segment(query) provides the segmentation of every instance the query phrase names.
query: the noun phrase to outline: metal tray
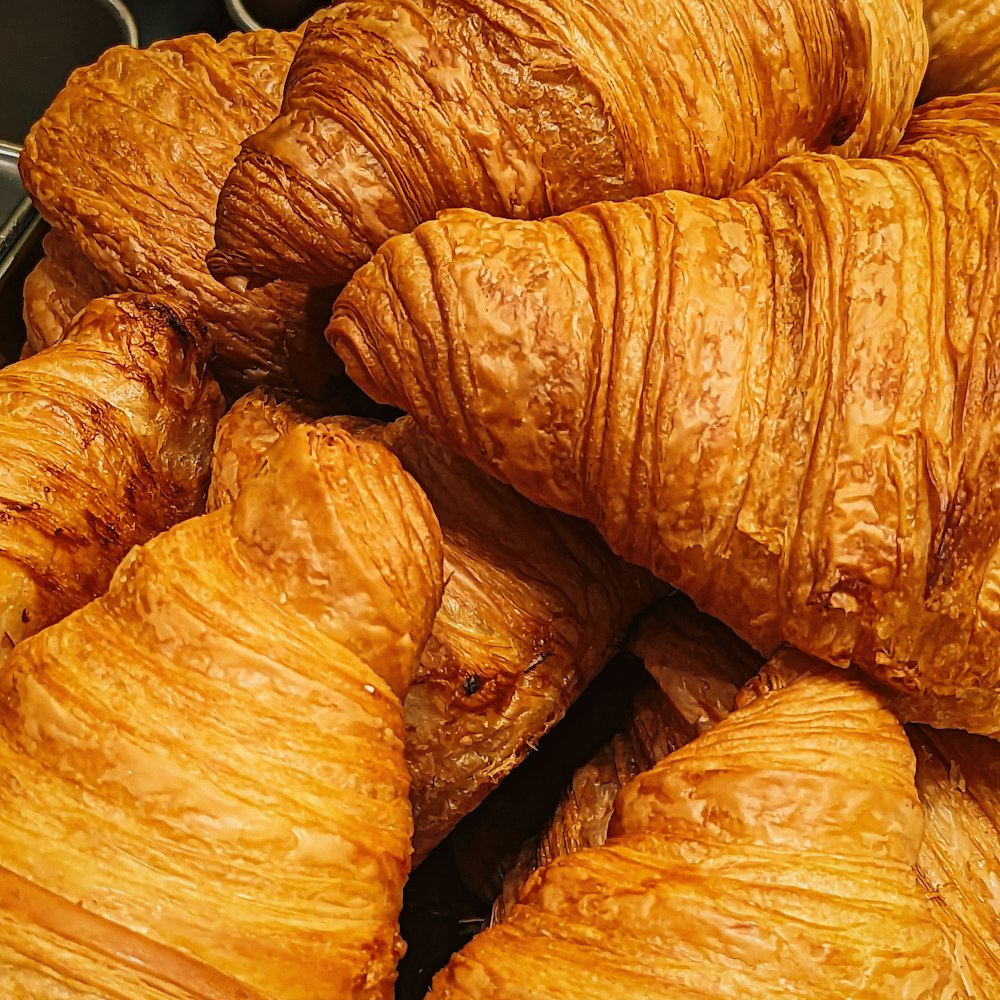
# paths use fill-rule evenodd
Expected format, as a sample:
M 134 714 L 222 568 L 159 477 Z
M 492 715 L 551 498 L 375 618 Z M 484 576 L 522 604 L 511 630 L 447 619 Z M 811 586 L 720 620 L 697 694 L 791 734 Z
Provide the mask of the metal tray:
M 23 280 L 40 256 L 40 244 L 44 228 L 40 217 L 31 204 L 21 184 L 17 168 L 17 159 L 20 152 L 19 146 L 0 141 L 0 367 L 19 357 L 25 334 L 21 317 Z

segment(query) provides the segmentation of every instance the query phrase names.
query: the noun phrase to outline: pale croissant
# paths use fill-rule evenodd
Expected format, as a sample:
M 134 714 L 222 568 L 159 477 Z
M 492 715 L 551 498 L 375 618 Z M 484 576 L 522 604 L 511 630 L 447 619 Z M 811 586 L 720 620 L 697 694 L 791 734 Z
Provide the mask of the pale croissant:
M 615 559 L 589 525 L 536 507 L 444 449 L 406 419 L 386 425 L 330 417 L 332 423 L 350 427 L 359 439 L 378 441 L 389 448 L 426 493 L 442 526 L 447 581 L 440 610 L 404 704 L 407 752 L 412 779 L 415 863 L 421 860 L 463 816 L 470 812 L 535 746 L 615 651 L 635 614 L 656 595 L 660 588 L 647 574 Z M 275 439 L 310 417 L 310 408 L 257 391 L 239 401 L 220 423 L 214 449 L 209 508 L 231 501 Z
M 619 794 L 607 844 L 557 860 L 531 877 L 506 921 L 480 934 L 436 978 L 428 1000 L 687 1000 L 802 997 L 811 1000 L 952 1000 L 963 995 L 959 977 L 913 871 L 924 822 L 914 784 L 914 757 L 901 726 L 860 679 L 793 654 L 782 654 L 768 669 L 786 685 L 763 693 L 725 720 L 633 781 Z
M 840 666 L 854 661 L 894 691 L 895 703 L 909 718 L 1000 735 L 1000 393 L 992 373 L 1000 347 L 1000 266 L 991 241 L 1000 229 L 1000 91 L 928 104 L 914 116 L 906 141 L 892 158 L 853 160 L 817 155 L 790 158 L 730 198 L 716 201 L 680 193 L 590 207 L 547 222 L 510 222 L 459 210 L 387 244 L 341 294 L 329 332 L 355 381 L 375 398 L 407 409 L 419 424 L 535 501 L 593 520 L 615 551 L 671 582 L 765 653 L 783 641 Z
M 724 0 L 609 0 L 598 4 L 567 0 L 410 0 L 352 0 L 311 21 L 290 69 L 280 113 L 270 126 L 247 139 L 220 196 L 211 272 L 220 277 L 287 278 L 316 285 L 341 284 L 383 241 L 450 207 L 468 206 L 515 218 L 542 217 L 604 199 L 621 200 L 674 187 L 714 195 L 727 193 L 792 153 L 814 149 L 869 156 L 894 147 L 902 132 L 926 65 L 927 41 L 918 0 L 803 0 L 779 4 Z
M 441 595 L 441 538 L 428 502 L 386 449 L 356 442 L 334 428 L 298 428 L 279 443 L 233 505 L 183 523 L 130 554 L 105 596 L 18 647 L 0 670 L 0 987 L 3 997 L 278 1000 L 389 1000 L 401 945 L 396 926 L 411 848 L 401 703 Z
M 52 321 L 70 310 L 57 300 L 74 292 L 63 283 L 68 239 L 91 267 L 71 266 L 71 275 L 96 273 L 110 291 L 167 292 L 200 315 L 216 348 L 218 372 L 230 386 L 265 383 L 322 392 L 332 371 L 340 367 L 322 340 L 322 327 L 329 315 L 329 296 L 284 283 L 245 293 L 224 288 L 209 275 L 204 259 L 211 246 L 218 193 L 244 138 L 263 126 L 277 113 L 285 74 L 300 39 L 300 32 L 235 33 L 218 42 L 203 34 L 159 41 L 146 49 L 115 46 L 92 65 L 77 70 L 26 138 L 19 168 L 26 188 L 44 218 L 61 233 L 56 260 L 43 267 L 26 289 L 26 309 L 49 341 L 53 335 Z
M 0 651 L 5 649 L 102 594 L 119 562 L 131 548 L 202 508 L 208 479 L 213 433 L 224 404 L 217 384 L 206 371 L 207 343 L 183 325 L 170 302 L 164 299 L 125 295 L 95 300 L 80 313 L 61 344 L 0 370 L 0 462 L 3 484 L 0 511 Z

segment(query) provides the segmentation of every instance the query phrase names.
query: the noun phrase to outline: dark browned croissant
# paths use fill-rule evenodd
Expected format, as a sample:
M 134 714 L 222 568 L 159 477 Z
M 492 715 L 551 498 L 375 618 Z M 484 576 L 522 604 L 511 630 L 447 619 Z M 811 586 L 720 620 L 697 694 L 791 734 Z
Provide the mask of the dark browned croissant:
M 401 945 L 396 926 L 409 859 L 411 826 L 401 704 L 441 595 L 441 539 L 427 500 L 386 450 L 328 427 L 297 428 L 279 443 L 233 505 L 179 525 L 129 554 L 104 597 L 17 647 L 0 669 L 0 995 L 12 998 L 148 1000 L 389 1000 Z
M 211 270 L 218 276 L 280 277 L 322 286 L 343 282 L 385 240 L 450 207 L 468 206 L 515 218 L 541 217 L 604 199 L 621 200 L 674 187 L 717 196 L 729 192 L 791 153 L 829 149 L 847 155 L 871 155 L 892 148 L 899 139 L 926 65 L 927 43 L 919 0 L 805 0 L 775 5 L 732 0 L 609 0 L 598 4 L 567 0 L 352 0 L 311 21 L 289 72 L 280 114 L 270 126 L 247 139 L 221 194 Z
M 447 580 L 442 605 L 405 701 L 407 756 L 411 770 L 415 860 L 420 861 L 464 815 L 471 811 L 529 752 L 615 651 L 634 615 L 657 594 L 658 586 L 648 575 L 615 559 L 587 525 L 535 506 L 446 451 L 406 419 L 385 425 L 331 419 L 352 428 L 357 437 L 386 444 L 425 491 L 442 526 Z M 214 451 L 209 507 L 231 501 L 274 440 L 314 414 L 300 405 L 257 391 L 239 401 L 220 423 Z
M 920 108 L 896 156 L 852 161 L 828 155 L 793 156 L 728 199 L 715 201 L 679 192 L 592 207 L 546 222 L 505 221 L 458 210 L 388 243 L 340 296 L 329 332 L 355 381 L 375 398 L 406 408 L 420 425 L 533 500 L 593 521 L 617 552 L 679 587 L 764 652 L 784 641 L 840 666 L 855 662 L 892 690 L 895 704 L 908 718 L 1000 736 L 1000 394 L 994 372 L 1000 362 L 1000 264 L 993 242 L 1000 227 L 1000 92 L 941 100 Z
M 104 591 L 116 567 L 131 547 L 201 510 L 207 485 L 214 428 L 222 409 L 221 392 L 206 370 L 207 344 L 183 324 L 167 299 L 124 295 L 92 301 L 78 316 L 59 345 L 0 370 L 0 657 L 15 642 L 56 621 Z
M 217 197 L 243 138 L 265 125 L 278 110 L 282 83 L 301 34 L 262 31 L 231 35 L 219 43 L 204 34 L 166 40 L 141 50 L 123 46 L 109 50 L 94 65 L 77 70 L 27 137 L 19 165 L 24 184 L 43 216 L 83 255 L 110 291 L 166 292 L 201 316 L 217 351 L 219 373 L 228 384 L 295 385 L 309 392 L 322 392 L 337 363 L 320 335 L 329 314 L 329 295 L 282 283 L 246 293 L 225 288 L 209 276 L 204 259 L 212 245 Z M 36 295 L 52 293 L 29 285 L 25 306 L 34 313 Z M 59 271 L 57 262 L 42 268 Z

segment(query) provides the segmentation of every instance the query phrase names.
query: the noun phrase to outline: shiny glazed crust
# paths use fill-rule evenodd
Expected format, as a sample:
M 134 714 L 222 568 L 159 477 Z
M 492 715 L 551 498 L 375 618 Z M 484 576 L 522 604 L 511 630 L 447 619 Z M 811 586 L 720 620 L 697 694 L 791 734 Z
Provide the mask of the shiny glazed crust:
M 913 870 L 924 825 L 914 783 L 914 758 L 901 727 L 858 676 L 832 670 L 796 654 L 782 654 L 768 666 L 771 676 L 738 711 L 628 784 L 618 797 L 607 843 L 557 860 L 530 877 L 508 919 L 477 936 L 436 979 L 428 1000 L 609 998 L 786 997 L 931 1000 L 955 997 L 959 979 Z
M 441 600 L 441 537 L 425 497 L 384 448 L 355 442 L 334 428 L 298 428 L 275 447 L 233 505 L 188 521 L 131 552 L 105 596 L 15 649 L 0 673 L 0 990 L 10 997 L 229 998 L 308 1000 L 320 996 L 389 1000 L 401 945 L 395 928 L 411 848 L 400 702 Z
M 854 661 L 893 691 L 894 703 L 908 718 L 1000 735 L 1000 567 L 994 550 L 1000 538 L 1000 398 L 993 375 L 1000 336 L 1000 277 L 993 240 L 1000 227 L 1000 92 L 937 101 L 917 111 L 897 155 L 871 161 L 816 155 L 789 158 L 729 199 L 715 201 L 680 193 L 590 207 L 546 222 L 511 222 L 458 210 L 388 243 L 340 295 L 329 333 L 356 383 L 376 398 L 405 408 L 423 428 L 534 500 L 594 521 L 615 552 L 654 571 L 766 653 L 783 641 L 841 666 Z
M 289 73 L 280 115 L 266 129 L 248 137 L 220 196 L 212 272 L 221 277 L 284 278 L 319 285 L 342 283 L 388 237 L 408 230 L 445 208 L 465 206 L 516 218 L 538 218 L 606 199 L 619 200 L 675 187 L 711 195 L 726 194 L 793 152 L 835 149 L 846 155 L 875 155 L 892 148 L 900 138 L 926 64 L 927 44 L 919 0 L 798 0 L 793 6 L 740 0 L 619 0 L 591 4 L 573 0 L 467 0 L 353 0 L 310 22 Z
M 208 480 L 213 433 L 223 405 L 220 390 L 206 370 L 207 344 L 182 324 L 169 301 L 154 297 L 126 295 L 94 300 L 78 316 L 61 344 L 0 370 L 0 465 L 3 469 L 0 502 L 0 635 L 3 649 L 72 612 L 102 592 L 128 549 L 202 509 Z
M 633 617 L 661 588 L 646 574 L 617 560 L 586 524 L 536 507 L 436 444 L 405 418 L 388 426 L 332 417 L 331 421 L 349 426 L 357 437 L 386 444 L 425 491 L 442 526 L 446 579 L 443 601 L 405 703 L 407 755 L 411 770 L 415 859 L 419 861 L 522 760 L 616 650 Z M 246 475 L 258 466 L 267 448 L 290 427 L 310 419 L 300 406 L 257 390 L 237 403 L 220 423 L 214 451 L 210 506 L 233 499 Z
M 112 291 L 166 292 L 201 315 L 216 348 L 220 375 L 237 384 L 268 383 L 318 391 L 338 363 L 322 342 L 321 329 L 328 315 L 329 296 L 285 284 L 248 292 L 228 288 L 211 278 L 203 259 L 212 246 L 217 197 L 243 138 L 266 124 L 277 111 L 284 77 L 300 35 L 264 31 L 231 35 L 220 43 L 203 34 L 162 41 L 142 50 L 122 46 L 111 49 L 93 65 L 77 70 L 27 137 L 19 168 L 26 187 L 45 219 L 71 240 Z

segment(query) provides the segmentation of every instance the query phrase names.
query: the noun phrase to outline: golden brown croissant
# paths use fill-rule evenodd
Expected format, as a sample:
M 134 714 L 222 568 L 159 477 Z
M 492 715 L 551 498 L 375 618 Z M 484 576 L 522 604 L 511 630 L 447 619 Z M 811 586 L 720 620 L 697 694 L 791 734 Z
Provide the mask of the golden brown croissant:
M 23 287 L 23 315 L 27 337 L 22 357 L 36 353 L 59 342 L 75 315 L 92 300 L 106 295 L 111 290 L 100 274 L 87 260 L 68 236 L 57 230 L 50 230 L 43 239 L 44 256 L 29 274 Z
M 616 796 L 624 786 L 669 754 L 728 716 L 733 710 L 740 687 L 761 668 L 761 659 L 719 622 L 697 611 L 679 594 L 663 602 L 643 618 L 628 647 L 641 658 L 655 681 L 638 688 L 621 730 L 589 762 L 577 769 L 566 792 L 562 795 L 551 818 L 539 836 L 529 839 L 506 873 L 493 908 L 493 922 L 504 920 L 529 874 L 557 858 L 605 842 Z
M 472 998 L 620 998 L 677 1000 L 785 997 L 926 1000 L 963 996 L 946 944 L 913 872 L 924 824 L 914 784 L 914 757 L 901 726 L 857 675 L 828 669 L 797 654 L 783 653 L 768 667 L 772 675 L 798 674 L 761 693 L 734 714 L 633 781 L 618 797 L 607 844 L 557 860 L 530 878 L 508 919 L 477 936 L 436 979 L 429 1000 Z
M 930 55 L 926 74 L 920 92 L 920 99 L 925 101 L 941 95 L 970 93 L 1000 86 L 1000 5 L 994 0 L 924 0 L 924 15 L 929 37 Z
M 420 425 L 533 500 L 593 521 L 617 552 L 675 585 L 765 653 L 783 641 L 838 665 L 856 662 L 893 690 L 897 706 L 910 718 L 1000 735 L 1000 479 L 994 358 L 1000 338 L 1000 272 L 990 240 L 1000 228 L 1000 91 L 928 104 L 914 117 L 906 142 L 893 157 L 852 161 L 822 154 L 790 158 L 730 198 L 716 201 L 679 193 L 591 207 L 547 222 L 509 222 L 459 210 L 387 244 L 341 294 L 329 332 L 355 381 L 375 398 L 407 409 Z
M 684 616 L 683 604 L 671 601 L 646 618 L 630 644 L 660 684 L 639 690 L 624 728 L 592 760 L 577 771 L 542 834 L 526 843 L 515 865 L 508 872 L 492 912 L 494 923 L 506 919 L 530 873 L 561 856 L 604 843 L 618 790 L 661 759 L 729 715 L 738 701 L 740 677 L 745 678 L 753 660 L 730 633 L 704 616 Z M 1000 873 L 1000 745 L 983 737 L 913 726 L 908 734 L 916 754 L 916 786 L 925 814 L 924 833 L 915 867 L 918 881 L 933 905 L 930 913 L 945 935 L 965 993 L 974 1000 L 993 1000 L 1000 992 L 1000 905 L 996 888 Z
M 514 218 L 543 217 L 603 199 L 621 200 L 674 187 L 715 195 L 727 193 L 793 152 L 830 149 L 849 155 L 873 155 L 896 145 L 926 66 L 927 44 L 919 0 L 804 0 L 778 5 L 732 0 L 616 0 L 599 4 L 565 0 L 470 0 L 353 0 L 312 21 L 291 66 L 280 114 L 269 127 L 247 139 L 221 194 L 211 270 L 218 276 L 280 277 L 322 286 L 343 282 L 385 240 L 450 207 L 467 206 Z
M 396 923 L 411 848 L 400 704 L 441 595 L 441 539 L 428 503 L 385 448 L 353 441 L 335 428 L 297 428 L 279 443 L 233 505 L 181 524 L 130 554 L 104 597 L 18 647 L 0 670 L 0 985 L 4 996 L 146 1000 L 390 998 L 400 946 Z
M 208 273 L 203 257 L 212 246 L 217 194 L 234 160 L 241 140 L 267 123 L 277 111 L 283 79 L 301 35 L 264 31 L 231 35 L 220 43 L 203 34 L 167 40 L 143 50 L 122 46 L 109 51 L 93 65 L 77 71 L 27 137 L 19 166 L 26 187 L 45 219 L 71 239 L 110 289 L 168 293 L 196 310 L 208 325 L 226 382 L 298 385 L 309 391 L 320 391 L 337 360 L 322 342 L 321 327 L 328 317 L 329 296 L 284 283 L 242 294 L 218 284 Z
M 347 420 L 357 437 L 386 444 L 425 491 L 442 526 L 447 579 L 442 605 L 405 702 L 407 755 L 412 776 L 415 860 L 420 860 L 517 765 L 564 712 L 616 649 L 635 614 L 655 597 L 659 586 L 646 574 L 617 560 L 586 524 L 538 508 L 443 449 L 405 419 L 386 426 Z M 219 425 L 214 454 L 210 506 L 231 501 L 268 448 L 285 431 L 310 417 L 300 406 L 257 391 L 239 401 Z
M 92 301 L 78 316 L 63 343 L 0 370 L 0 450 L 3 481 L 0 516 L 0 651 L 66 615 L 101 593 L 128 549 L 201 509 L 208 480 L 213 432 L 222 408 L 221 392 L 206 370 L 207 346 L 180 323 L 168 300 L 131 294 Z

